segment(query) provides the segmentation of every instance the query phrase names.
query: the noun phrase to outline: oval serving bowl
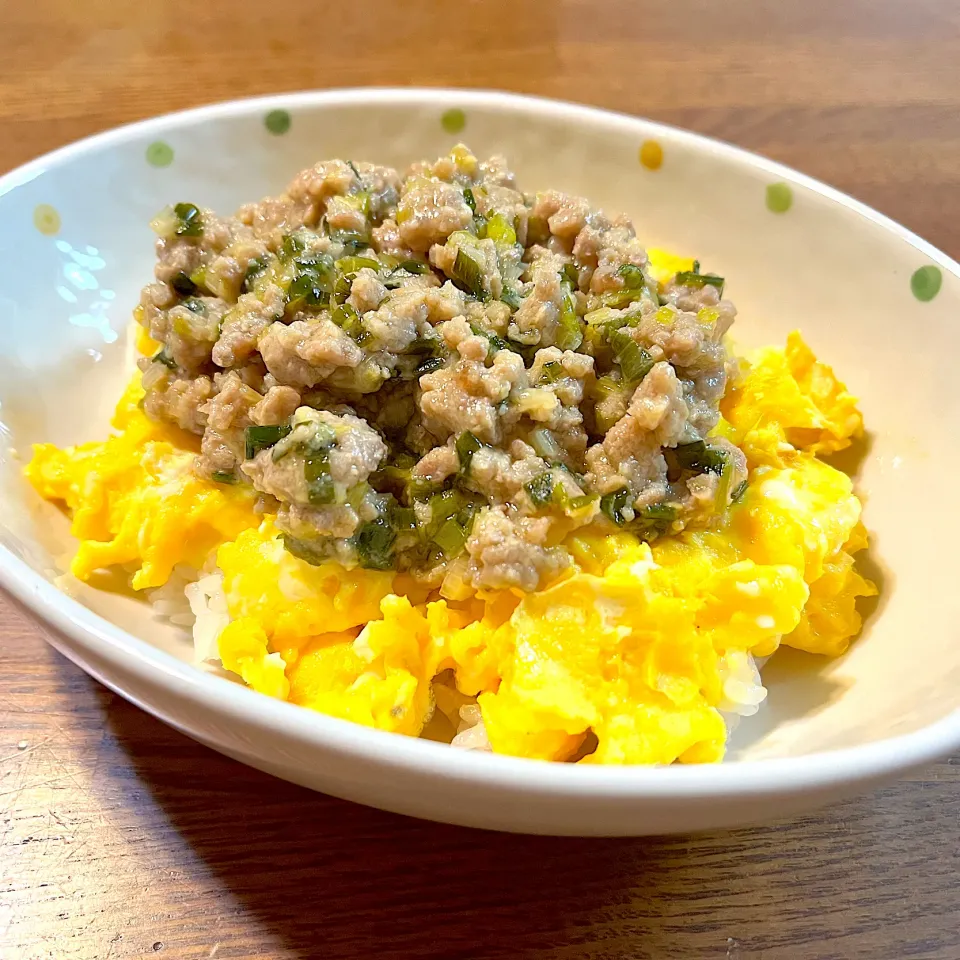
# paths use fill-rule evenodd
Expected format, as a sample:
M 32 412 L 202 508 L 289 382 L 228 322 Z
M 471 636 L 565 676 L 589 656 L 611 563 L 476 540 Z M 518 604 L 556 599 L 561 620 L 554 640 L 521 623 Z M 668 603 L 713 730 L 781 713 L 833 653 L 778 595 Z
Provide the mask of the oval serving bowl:
M 203 744 L 272 774 L 337 796 L 416 816 L 480 827 L 555 834 L 635 835 L 722 827 L 789 814 L 855 793 L 960 747 L 960 670 L 958 564 L 950 545 L 960 540 L 960 514 L 951 506 L 960 453 L 943 435 L 960 417 L 960 397 L 952 386 L 960 336 L 960 266 L 895 223 L 827 186 L 737 148 L 644 120 L 567 104 L 491 92 L 367 89 L 286 95 L 211 106 L 127 126 L 56 151 L 0 178 L 0 549 L 0 585 L 35 614 L 51 644 L 111 689 Z M 848 655 L 834 661 L 780 651 L 764 669 L 769 700 L 735 732 L 727 761 L 720 765 L 631 768 L 552 764 L 470 752 L 362 728 L 259 695 L 191 662 L 191 639 L 121 591 L 57 582 L 73 547 L 66 519 L 28 489 L 20 474 L 32 442 L 70 443 L 101 438 L 131 366 L 127 329 L 140 286 L 153 275 L 151 219 L 164 204 L 186 198 L 224 212 L 282 188 L 296 171 L 326 157 L 350 157 L 398 166 L 445 152 L 462 139 L 480 156 L 504 152 L 526 190 L 555 187 L 632 217 L 642 242 L 698 258 L 723 276 L 739 313 L 735 336 L 741 348 L 780 343 L 795 327 L 861 398 L 869 437 L 845 464 L 855 470 L 872 543 L 866 572 L 881 584 L 881 597 Z

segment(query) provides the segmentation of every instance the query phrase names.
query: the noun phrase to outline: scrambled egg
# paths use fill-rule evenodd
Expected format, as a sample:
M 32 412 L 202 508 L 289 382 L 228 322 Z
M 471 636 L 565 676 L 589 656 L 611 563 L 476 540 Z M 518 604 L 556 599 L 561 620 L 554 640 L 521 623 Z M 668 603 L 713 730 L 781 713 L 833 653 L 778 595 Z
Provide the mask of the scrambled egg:
M 230 621 L 217 641 L 223 666 L 263 693 L 372 727 L 417 737 L 438 708 L 456 726 L 461 710 L 478 709 L 493 751 L 527 757 L 592 763 L 655 764 L 720 761 L 727 733 L 722 711 L 750 694 L 749 657 L 767 657 L 782 643 L 813 653 L 838 656 L 861 628 L 855 600 L 877 591 L 854 567 L 853 554 L 868 544 L 850 478 L 815 457 L 842 449 L 863 430 L 855 402 L 827 365 L 819 363 L 797 333 L 791 335 L 784 350 L 764 349 L 749 360 L 721 407 L 723 418 L 716 431 L 745 449 L 750 469 L 749 485 L 719 529 L 667 537 L 648 545 L 627 534 L 574 533 L 566 542 L 575 563 L 556 584 L 527 596 L 505 591 L 453 601 L 426 594 L 403 574 L 358 569 L 347 573 L 332 561 L 315 567 L 287 553 L 271 520 L 258 516 L 250 490 L 198 480 L 190 470 L 196 439 L 149 421 L 137 406 L 143 391 L 135 380 L 118 406 L 112 438 L 64 450 L 38 445 L 26 474 L 42 496 L 67 504 L 80 546 L 71 571 L 83 580 L 104 566 L 124 565 L 138 590 L 163 585 L 177 564 L 221 572 Z M 660 266 L 668 274 L 684 267 L 671 261 Z
M 112 423 L 119 433 L 102 443 L 95 442 L 61 450 L 51 444 L 37 444 L 25 474 L 43 498 L 64 502 L 73 515 L 71 532 L 81 543 L 70 572 L 83 581 L 96 571 L 116 564 L 133 569 L 132 587 L 138 590 L 164 585 L 177 563 L 201 568 L 214 548 L 260 521 L 253 511 L 254 496 L 249 490 L 214 484 L 195 478 L 191 468 L 198 446 L 196 438 L 176 429 L 151 422 L 137 405 L 144 393 L 137 376 L 122 397 Z

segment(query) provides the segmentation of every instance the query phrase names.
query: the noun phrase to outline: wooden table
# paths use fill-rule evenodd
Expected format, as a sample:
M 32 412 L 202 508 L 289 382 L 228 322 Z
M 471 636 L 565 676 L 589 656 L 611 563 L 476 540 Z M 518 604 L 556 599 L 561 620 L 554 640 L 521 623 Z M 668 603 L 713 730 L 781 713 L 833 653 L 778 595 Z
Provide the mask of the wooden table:
M 960 761 L 945 762 L 883 790 L 818 815 L 758 828 L 676 839 L 587 841 L 501 836 L 417 822 L 316 795 L 256 773 L 194 744 L 106 691 L 42 644 L 37 630 L 0 600 L 0 955 L 7 960 L 105 960 L 109 958 L 465 958 L 764 958 L 768 960 L 960 958 Z M 100 128 L 170 110 L 247 94 L 336 85 L 407 84 L 499 87 L 581 101 L 646 115 L 734 141 L 835 184 L 909 226 L 957 258 L 960 254 L 960 11 L 950 0 L 758 0 L 633 2 L 618 0 L 363 3 L 339 7 L 289 0 L 201 3 L 194 0 L 1 0 L 0 5 L 0 170 Z

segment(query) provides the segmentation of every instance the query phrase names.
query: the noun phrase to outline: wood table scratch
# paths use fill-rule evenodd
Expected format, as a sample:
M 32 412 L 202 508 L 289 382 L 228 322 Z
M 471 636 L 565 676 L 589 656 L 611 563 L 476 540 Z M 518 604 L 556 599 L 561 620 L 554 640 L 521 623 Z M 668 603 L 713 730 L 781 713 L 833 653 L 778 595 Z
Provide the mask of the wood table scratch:
M 547 960 L 702 960 L 958 960 L 960 956 L 960 760 L 944 761 L 857 800 L 812 815 L 748 829 L 660 839 L 588 840 L 504 836 L 424 823 L 352 805 L 277 781 L 202 748 L 119 699 L 44 645 L 37 630 L 0 597 L 0 956 L 5 960 L 204 960 L 343 958 L 347 960 Z M 960 255 L 960 7 L 948 0 L 726 0 L 494 0 L 456 3 L 375 1 L 339 8 L 288 0 L 198 3 L 187 0 L 37 0 L 3 4 L 0 74 L 0 171 L 83 135 L 154 114 L 236 96 L 327 86 L 408 84 L 497 87 L 596 104 L 685 126 L 759 151 L 854 194 L 956 256 Z

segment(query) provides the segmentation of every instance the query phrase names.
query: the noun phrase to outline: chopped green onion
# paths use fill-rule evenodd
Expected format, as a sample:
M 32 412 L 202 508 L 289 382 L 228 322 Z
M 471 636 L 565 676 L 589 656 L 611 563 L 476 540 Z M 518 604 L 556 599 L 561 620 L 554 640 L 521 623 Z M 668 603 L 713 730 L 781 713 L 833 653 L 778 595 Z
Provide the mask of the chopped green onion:
M 552 475 L 548 472 L 544 472 L 535 477 L 523 486 L 534 505 L 538 506 L 542 506 L 550 501 L 553 495 L 554 489 L 554 485 Z
M 455 519 L 451 518 L 446 520 L 432 538 L 434 542 L 448 559 L 458 555 L 464 548 L 467 538 L 467 533 Z
M 460 507 L 455 516 L 457 521 L 468 535 L 472 527 L 475 516 L 480 508 L 480 504 L 473 500 L 469 500 Z
M 354 194 L 342 195 L 339 196 L 339 201 L 352 209 L 362 213 L 365 218 L 369 217 L 370 209 L 370 193 L 362 190 Z
M 251 459 L 264 449 L 271 447 L 289 434 L 292 428 L 288 425 L 251 425 L 246 428 L 245 435 L 245 451 L 246 459 Z
M 332 321 L 342 329 L 358 344 L 364 343 L 371 335 L 362 327 L 362 320 L 357 310 L 349 304 L 342 304 L 335 307 L 331 314 Z
M 477 439 L 473 433 L 469 431 L 465 431 L 458 436 L 455 446 L 460 464 L 461 472 L 468 476 L 472 459 L 475 453 L 482 448 L 482 443 Z
M 643 299 L 647 295 L 644 288 L 637 289 L 629 288 L 619 290 L 606 292 L 600 295 L 600 301 L 604 306 L 619 309 L 626 307 L 633 303 Z
M 618 268 L 617 275 L 623 279 L 625 289 L 635 290 L 643 288 L 646 284 L 646 279 L 641 268 L 631 263 L 625 263 Z
M 667 503 L 659 503 L 645 506 L 640 511 L 640 516 L 643 520 L 672 522 L 677 519 L 677 506 Z
M 616 329 L 628 323 L 630 318 L 621 314 L 616 309 L 605 306 L 587 312 L 583 318 L 589 327 L 603 328 L 607 330 L 612 329 Z
M 503 338 L 496 334 L 491 334 L 486 336 L 495 353 L 501 350 L 509 350 L 513 352 L 518 352 L 509 340 Z
M 718 510 L 722 510 L 726 508 L 728 504 L 729 489 L 733 473 L 733 465 L 727 457 L 722 466 L 715 494 L 715 501 Z
M 361 526 L 358 531 L 350 540 L 358 555 L 360 566 L 369 569 L 385 570 L 392 566 L 392 551 L 396 538 L 396 534 L 385 517 L 380 517 Z
M 395 464 L 387 464 L 380 468 L 370 475 L 370 483 L 377 492 L 388 492 L 398 494 L 403 492 L 410 480 L 411 471 L 409 466 L 401 467 Z
M 314 479 L 308 482 L 308 500 L 310 504 L 315 506 L 332 504 L 336 502 L 336 494 L 334 481 L 329 473 L 318 473 Z M 307 460 L 305 464 L 305 475 L 314 460 Z
M 564 452 L 551 433 L 547 428 L 535 428 L 530 435 L 530 442 L 539 456 L 544 459 L 549 460 L 553 460 L 559 458 Z
M 480 300 L 486 300 L 488 296 L 484 287 L 481 265 L 460 247 L 457 251 L 451 274 L 451 278 L 456 286 Z
M 309 484 L 326 475 L 329 475 L 330 469 L 329 458 L 327 455 L 327 449 L 322 448 L 311 452 L 312 455 L 307 458 L 304 463 L 304 475 L 306 480 Z
M 241 286 L 242 292 L 249 292 L 251 287 L 252 281 L 266 270 L 267 266 L 267 262 L 266 258 L 254 258 L 249 261 Z
M 430 265 L 420 260 L 412 259 L 407 259 L 400 262 L 397 269 L 401 269 L 409 273 L 416 275 L 424 275 L 430 272 Z
M 500 301 L 506 304 L 513 310 L 519 309 L 522 301 L 519 292 L 511 288 L 504 286 L 501 292 Z
M 455 517 L 462 506 L 464 502 L 462 495 L 457 490 L 445 490 L 430 497 L 431 522 L 437 524 L 441 521 Z
M 585 494 L 580 496 L 569 498 L 566 506 L 572 510 L 579 510 L 589 506 L 597 500 L 596 495 Z
M 464 189 L 464 200 L 466 204 L 470 209 L 472 214 L 476 215 L 477 211 L 477 204 L 472 190 L 469 187 Z
M 343 329 L 349 334 L 353 335 L 351 331 L 358 330 L 361 319 L 357 310 L 351 304 L 340 304 L 335 307 L 331 313 L 331 317 L 334 323 Z
M 304 273 L 294 279 L 289 286 L 287 292 L 287 313 L 290 314 L 304 307 L 320 307 L 329 302 L 329 295 L 315 276 L 309 273 Z
M 699 274 L 701 265 L 699 260 L 695 259 L 693 262 L 692 271 L 695 274 Z
M 339 274 L 354 274 L 363 268 L 369 268 L 375 271 L 379 270 L 381 265 L 378 260 L 368 257 L 354 255 L 350 255 L 341 258 L 334 262 L 334 266 Z
M 439 357 L 433 357 L 425 360 L 418 365 L 415 372 L 419 376 L 435 372 L 444 366 L 444 360 Z
M 701 274 L 697 272 L 678 272 L 675 277 L 675 282 L 679 285 L 701 287 L 709 285 L 717 288 L 720 295 L 722 295 L 724 284 L 724 278 L 711 274 Z
M 319 566 L 328 559 L 328 555 L 321 544 L 295 538 L 285 533 L 281 535 L 284 548 L 296 558 L 315 566 Z
M 475 323 L 471 323 L 470 326 L 473 334 L 487 339 L 494 353 L 504 349 L 516 352 L 514 348 L 509 341 L 494 333 L 488 332 Z
M 394 504 L 391 509 L 390 514 L 390 521 L 395 530 L 402 532 L 411 532 L 417 530 L 417 523 L 415 510 L 410 507 L 404 507 Z
M 576 314 L 576 305 L 572 294 L 568 290 L 563 296 L 555 342 L 557 347 L 562 350 L 575 350 L 583 343 L 583 332 L 581 323 Z
M 419 336 L 407 346 L 406 353 L 417 356 L 434 356 L 440 346 L 439 338 L 429 337 Z
M 152 360 L 161 364 L 173 370 L 177 369 L 177 363 L 169 352 L 168 348 L 165 345 L 159 352 L 152 357 Z
M 737 503 L 741 502 L 748 488 L 748 481 L 744 480 L 735 489 L 731 498 L 731 503 Z
M 230 485 L 234 485 L 239 482 L 238 478 L 234 471 L 218 471 L 220 470 L 212 472 L 211 479 L 215 482 Z
M 559 361 L 548 361 L 543 365 L 538 383 L 551 383 L 556 382 L 564 377 L 564 371 L 562 365 Z
M 204 303 L 200 298 L 192 296 L 184 299 L 181 303 L 182 306 L 194 313 L 200 315 L 206 315 L 207 311 L 206 305 Z
M 608 331 L 608 340 L 613 350 L 616 359 L 620 366 L 624 379 L 633 382 L 641 382 L 655 364 L 649 353 L 637 343 L 629 334 L 622 330 L 617 329 Z
M 355 253 L 359 250 L 364 248 L 369 247 L 369 234 L 360 232 L 336 230 L 330 233 L 330 240 L 340 243 L 343 246 L 345 253 Z
M 336 441 L 336 431 L 330 425 L 323 423 L 316 423 L 313 428 L 313 435 L 303 443 L 303 447 L 310 453 L 316 453 L 329 450 L 333 446 Z
M 380 280 L 388 290 L 396 289 L 402 285 L 403 281 L 411 275 L 425 275 L 431 272 L 430 266 L 422 261 L 411 259 L 407 259 L 395 265 L 389 273 Z M 381 253 L 381 260 L 386 259 Z
M 487 238 L 492 240 L 499 245 L 514 245 L 517 241 L 516 233 L 513 227 L 502 214 L 497 213 L 488 219 L 487 223 L 486 234 Z
M 728 461 L 727 455 L 723 450 L 710 446 L 703 441 L 695 441 L 690 443 L 678 445 L 673 452 L 677 462 L 681 468 L 691 470 L 698 473 L 711 472 L 719 475 Z
M 179 271 L 173 275 L 169 282 L 170 286 L 174 289 L 175 292 L 182 296 L 189 296 L 197 293 L 197 286 L 184 271 Z
M 546 242 L 550 236 L 550 231 L 548 222 L 546 218 L 535 216 L 530 216 L 528 221 L 527 234 L 527 245 L 542 244 Z
M 602 496 L 600 500 L 600 510 L 615 524 L 620 526 L 627 522 L 623 512 L 628 505 L 630 494 L 628 488 L 622 487 L 616 491 Z
M 306 244 L 302 237 L 292 234 L 284 236 L 281 243 L 281 254 L 287 258 L 293 258 L 305 252 L 306 248 Z
M 590 390 L 590 397 L 597 401 L 600 401 L 619 394 L 622 392 L 625 385 L 623 381 L 619 380 L 607 375 L 599 378 L 595 381 Z
M 406 492 L 408 500 L 425 499 L 433 496 L 437 492 L 438 484 L 434 481 L 424 477 L 416 476 L 412 476 L 406 485 Z
M 572 289 L 576 289 L 579 282 L 579 272 L 573 263 L 565 263 L 561 270 L 561 277 L 562 281 L 569 283 Z
M 177 223 L 175 231 L 176 235 L 188 237 L 200 237 L 203 232 L 203 224 L 199 209 L 195 205 L 188 203 L 177 203 L 174 207 L 174 213 L 177 219 Z

